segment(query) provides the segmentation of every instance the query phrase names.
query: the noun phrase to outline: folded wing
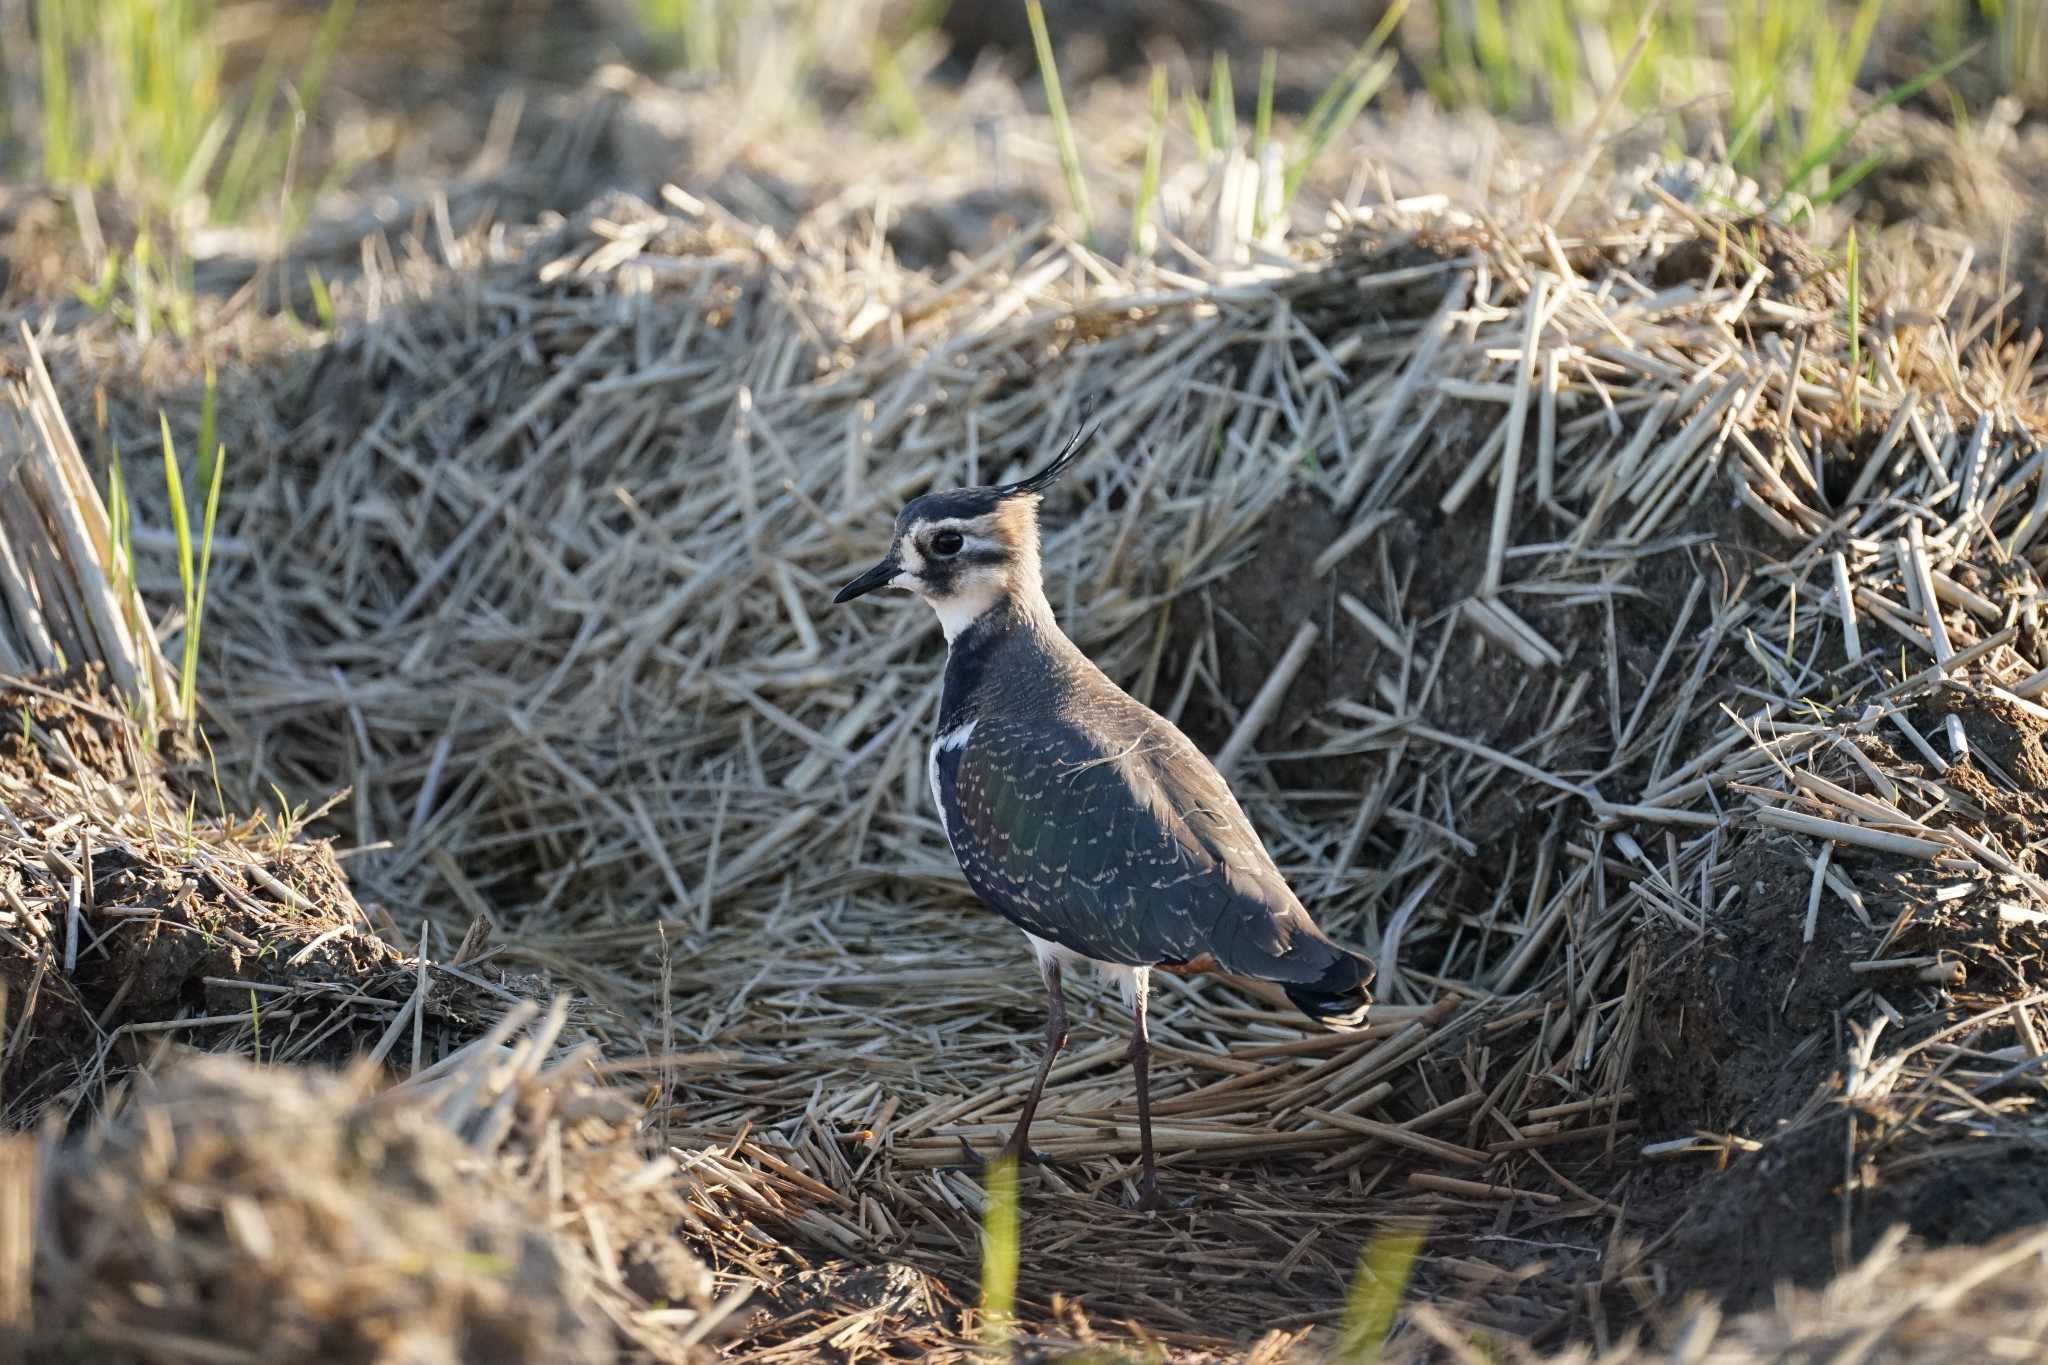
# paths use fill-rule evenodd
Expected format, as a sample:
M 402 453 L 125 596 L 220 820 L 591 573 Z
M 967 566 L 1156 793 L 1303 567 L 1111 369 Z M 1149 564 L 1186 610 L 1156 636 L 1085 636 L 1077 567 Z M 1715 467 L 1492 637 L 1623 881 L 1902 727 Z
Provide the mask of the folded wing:
M 1048 726 L 984 717 L 958 751 L 941 753 L 940 796 L 952 845 L 971 886 L 986 902 L 1028 931 L 1090 958 L 1128 965 L 1185 964 L 1210 955 L 1227 972 L 1308 987 L 1328 981 L 1340 958 L 1358 961 L 1318 932 L 1277 870 L 1222 778 L 1193 745 L 1156 715 L 1133 703 Z

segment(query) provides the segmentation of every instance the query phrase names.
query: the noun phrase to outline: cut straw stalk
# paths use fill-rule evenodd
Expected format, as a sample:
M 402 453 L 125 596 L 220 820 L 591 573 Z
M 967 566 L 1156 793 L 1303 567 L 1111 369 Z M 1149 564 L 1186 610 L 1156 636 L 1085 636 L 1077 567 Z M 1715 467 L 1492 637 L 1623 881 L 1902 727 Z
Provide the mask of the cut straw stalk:
M 1767 809 L 1758 812 L 1758 820 L 1767 825 L 1875 850 L 1930 860 L 1952 851 L 1949 845 L 1939 840 L 1899 834 L 1788 810 Z
M 1511 518 L 1516 495 L 1530 395 L 1538 362 L 1537 342 L 1545 322 L 1545 312 L 1554 281 L 1547 271 L 1536 271 L 1524 309 L 1524 326 L 1513 399 L 1507 419 L 1501 467 L 1498 477 L 1494 513 L 1489 537 L 1486 567 L 1481 584 L 1481 595 L 1492 595 L 1501 585 Z
M 9 485 L 8 514 L 0 520 L 0 597 L 10 610 L 0 630 L 0 649 L 22 661 L 54 664 L 60 650 L 69 664 L 96 662 L 104 665 L 114 690 L 158 722 L 176 723 L 181 717 L 169 666 L 145 626 L 150 619 L 133 584 L 117 571 L 108 514 L 85 469 L 35 337 L 23 324 L 21 336 L 29 360 L 26 382 L 9 385 L 0 413 L 0 479 Z M 139 640 L 128 628 L 131 620 L 145 627 Z

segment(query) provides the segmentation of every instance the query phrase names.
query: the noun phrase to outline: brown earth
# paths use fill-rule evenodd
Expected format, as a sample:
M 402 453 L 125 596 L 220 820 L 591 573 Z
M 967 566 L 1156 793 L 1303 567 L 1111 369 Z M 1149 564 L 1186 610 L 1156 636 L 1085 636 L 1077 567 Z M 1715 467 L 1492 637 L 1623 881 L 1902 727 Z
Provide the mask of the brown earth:
M 1957 880 L 1924 862 L 1840 847 L 1833 862 L 1864 895 L 1872 925 L 1865 928 L 1829 890 L 1823 897 L 1811 944 L 1802 940 L 1813 870 L 1792 839 L 1765 835 L 1744 843 L 1717 924 L 1703 940 L 1665 932 L 1633 1079 L 1644 1133 L 1653 1140 L 1702 1133 L 1737 1137 L 1710 1174 L 1647 1163 L 1628 1184 L 1679 1220 L 1664 1257 L 1676 1281 L 1720 1297 L 1732 1310 L 1764 1302 L 1781 1280 L 1813 1285 L 1869 1254 L 1896 1223 L 1929 1245 L 1967 1245 L 2048 1220 L 2048 1150 L 2000 1138 L 1947 1141 L 1927 1152 L 1917 1112 L 1902 1114 L 1843 1102 L 1852 1010 L 1878 990 L 1906 1013 L 1908 1038 L 2036 993 L 2048 969 L 2048 929 L 2002 918 L 1993 886 L 1950 901 Z M 2017 792 L 1986 778 L 1969 763 L 1952 764 L 1942 781 L 1979 804 L 1948 818 L 2001 844 L 2026 871 L 2048 829 L 2048 787 L 2042 786 L 2042 725 L 2008 703 L 1943 697 L 1919 714 L 1933 723 L 1949 708 L 1961 715 L 1973 749 L 2021 780 Z M 1929 984 L 1916 972 L 1858 975 L 1850 962 L 1937 957 L 1945 975 Z M 1888 774 L 1932 775 L 1873 737 L 1863 746 Z M 1992 1026 L 1972 1043 L 1981 1052 L 2025 1043 L 2017 1028 Z M 1925 993 L 1934 1009 L 1916 1013 L 1913 1002 Z
M 14 929 L 0 935 L 0 988 L 4 988 L 6 1045 L 0 1072 L 10 1121 L 21 1125 L 53 1103 L 73 1110 L 171 1040 L 206 1046 L 234 1040 L 277 1060 L 340 1063 L 374 1046 L 419 984 L 418 966 L 371 929 L 328 842 L 287 840 L 248 820 L 226 827 L 193 814 L 199 796 L 181 800 L 143 757 L 145 739 L 99 690 L 96 670 L 80 669 L 0 686 L 0 790 L 28 838 L 0 854 L 0 903 L 12 908 Z M 478 966 L 484 985 L 437 975 L 425 1000 L 422 1041 L 436 1052 L 485 1028 L 526 983 Z M 135 804 L 149 812 L 139 828 L 112 814 Z

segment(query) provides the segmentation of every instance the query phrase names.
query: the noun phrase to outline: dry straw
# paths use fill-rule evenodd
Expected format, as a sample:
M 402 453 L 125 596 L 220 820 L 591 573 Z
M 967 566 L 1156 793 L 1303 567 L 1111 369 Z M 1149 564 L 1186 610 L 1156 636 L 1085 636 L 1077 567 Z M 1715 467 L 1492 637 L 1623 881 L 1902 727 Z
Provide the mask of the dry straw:
M 1361 1246 L 1390 1217 L 1432 1219 L 1412 1291 L 1500 1334 L 1605 1327 L 1599 1285 L 1641 1288 L 1648 1262 L 1616 1254 L 1640 1230 L 1613 1193 L 1620 1158 L 1740 1148 L 1640 1126 L 1636 1083 L 1662 1064 L 1645 1020 L 1659 967 L 1722 930 L 1761 850 L 1812 860 L 1782 915 L 1868 963 L 1923 956 L 1929 925 L 1870 889 L 1904 862 L 2031 913 L 2045 899 L 2024 852 L 1991 824 L 2022 780 L 1964 737 L 1987 716 L 2015 734 L 2042 716 L 2034 549 L 2047 501 L 2032 373 L 1955 281 L 1964 273 L 1939 242 L 1870 253 L 1853 321 L 1834 269 L 1786 232 L 1649 184 L 1566 221 L 1473 218 L 1426 200 L 1334 212 L 1327 237 L 1275 259 L 1126 267 L 1048 229 L 924 277 L 809 226 L 778 236 L 686 191 L 603 205 L 557 230 L 465 241 L 458 272 L 373 242 L 349 327 L 292 383 L 242 389 L 209 627 L 226 770 L 335 789 L 364 897 L 401 908 L 416 963 L 486 938 L 498 964 L 543 971 L 598 1003 L 589 1027 L 614 1056 L 664 1055 L 646 1140 L 677 1162 L 693 1234 L 728 1286 L 778 1285 L 780 1310 L 745 1325 L 763 1353 L 965 1343 L 982 1189 L 955 1166 L 960 1140 L 988 1147 L 1014 1117 L 1041 1026 L 1022 948 L 964 893 L 923 792 L 941 646 L 927 612 L 828 614 L 829 589 L 876 554 L 895 507 L 921 489 L 997 479 L 1047 454 L 1094 397 L 1104 439 L 1047 508 L 1049 591 L 1067 626 L 1116 678 L 1229 747 L 1254 821 L 1329 930 L 1378 954 L 1385 1003 L 1362 1034 L 1315 1036 L 1273 1003 L 1215 981 L 1170 982 L 1157 996 L 1157 1136 L 1167 1188 L 1201 1203 L 1163 1219 L 1123 1211 L 1137 1130 L 1117 1031 L 1083 1026 L 1056 1071 L 1035 1138 L 1058 1164 L 1025 1178 L 1018 1306 L 1049 1335 L 1074 1330 L 1057 1297 L 1169 1345 L 1223 1350 L 1337 1321 Z M 1878 972 L 1839 1005 L 1858 1030 L 1840 1093 L 1814 1092 L 1791 1126 L 1850 1122 L 1852 1155 L 1909 1169 L 1969 1137 L 2018 1145 L 2039 1133 L 2041 998 L 2020 985 L 2026 933 L 1972 962 L 1976 997 Z M 1310 504 L 1339 508 L 1332 553 L 1279 593 L 1255 581 Z M 1554 1265 L 1542 1278 L 1504 1270 L 1500 1238 Z M 1290 706 L 1319 677 L 1327 705 Z

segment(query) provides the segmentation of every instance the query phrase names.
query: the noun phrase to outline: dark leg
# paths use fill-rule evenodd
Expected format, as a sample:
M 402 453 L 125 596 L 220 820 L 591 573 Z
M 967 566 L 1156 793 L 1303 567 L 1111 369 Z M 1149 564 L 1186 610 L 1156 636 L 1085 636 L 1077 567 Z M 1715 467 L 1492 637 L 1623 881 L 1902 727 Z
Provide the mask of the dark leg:
M 1133 1005 L 1133 1028 L 1129 1051 L 1129 1056 L 1134 1072 L 1141 1139 L 1141 1174 L 1135 1207 L 1142 1210 L 1155 1210 L 1164 1206 L 1158 1190 L 1151 1126 L 1149 1096 L 1149 1054 L 1147 1016 L 1149 981 L 1147 968 L 1136 969 Z
M 1048 994 L 1048 1014 L 1044 1049 L 1041 1064 L 1027 1097 L 1017 1125 L 1005 1147 L 1004 1154 L 1017 1159 L 1020 1163 L 1039 1159 L 1028 1148 L 1028 1132 L 1051 1067 L 1067 1041 L 1068 1029 L 1060 962 L 1055 958 L 1046 957 L 1042 971 Z

